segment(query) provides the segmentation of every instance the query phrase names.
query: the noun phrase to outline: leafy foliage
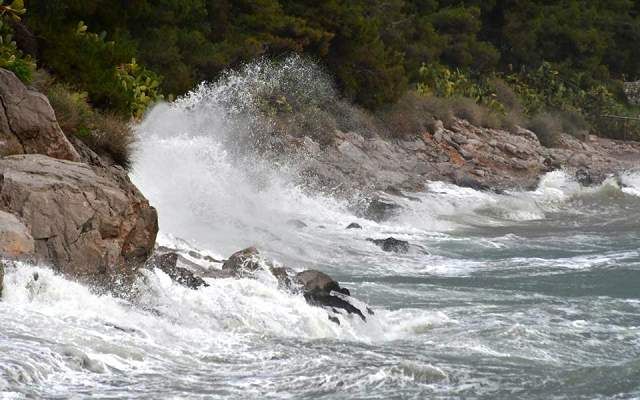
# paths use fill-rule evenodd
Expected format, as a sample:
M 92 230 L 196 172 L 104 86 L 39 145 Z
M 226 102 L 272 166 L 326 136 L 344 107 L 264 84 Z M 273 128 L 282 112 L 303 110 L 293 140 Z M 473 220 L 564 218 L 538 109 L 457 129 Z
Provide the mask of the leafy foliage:
M 31 11 L 25 20 L 41 41 L 41 63 L 66 81 L 87 92 L 89 100 L 98 107 L 126 115 L 138 115 L 162 93 L 180 95 L 204 80 L 215 80 L 227 69 L 261 57 L 281 59 L 290 53 L 304 54 L 317 61 L 334 76 L 341 95 L 371 109 L 383 109 L 414 87 L 425 96 L 442 96 L 448 99 L 468 98 L 497 114 L 516 121 L 519 113 L 528 118 L 552 110 L 582 114 L 594 128 L 599 126 L 602 112 L 633 113 L 620 91 L 622 81 L 640 79 L 640 52 L 636 51 L 640 36 L 640 5 L 632 0 L 489 1 L 469 0 L 160 0 L 117 1 L 117 6 L 110 0 L 26 0 Z M 78 31 L 78 21 L 85 21 L 90 29 Z M 131 64 L 140 65 L 134 73 Z
M 25 56 L 17 47 L 16 43 L 13 38 L 13 30 L 10 24 L 11 20 L 20 20 L 20 17 L 25 14 L 26 10 L 21 0 L 15 0 L 9 4 L 0 4 L 0 67 L 7 69 L 15 73 L 17 77 L 27 84 L 31 81 L 33 72 L 35 69 L 35 64 L 29 56 Z
M 135 117 L 140 117 L 150 105 L 163 99 L 163 95 L 160 92 L 159 87 L 161 82 L 158 76 L 153 72 L 138 64 L 134 58 L 130 63 L 122 64 L 116 68 L 116 75 L 120 81 L 128 98 L 128 107 L 131 113 Z

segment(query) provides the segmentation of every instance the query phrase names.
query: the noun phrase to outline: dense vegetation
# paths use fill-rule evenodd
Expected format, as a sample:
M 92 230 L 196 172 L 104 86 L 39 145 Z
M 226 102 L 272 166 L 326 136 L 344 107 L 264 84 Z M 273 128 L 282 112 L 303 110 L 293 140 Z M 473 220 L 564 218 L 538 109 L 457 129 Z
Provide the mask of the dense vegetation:
M 605 115 L 637 115 L 638 110 L 626 102 L 621 82 L 640 79 L 640 1 L 629 0 L 269 0 L 25 0 L 27 12 L 23 20 L 38 42 L 30 57 L 18 52 L 17 59 L 25 62 L 8 61 L 7 40 L 2 41 L 0 62 L 26 80 L 30 79 L 29 65 L 35 59 L 58 79 L 84 95 L 93 106 L 125 117 L 140 116 L 146 107 L 163 96 L 181 95 L 203 80 L 214 80 L 225 70 L 262 56 L 277 58 L 290 53 L 305 54 L 323 65 L 335 78 L 342 95 L 367 108 L 384 113 L 414 99 L 431 110 L 446 108 L 465 114 L 471 106 L 484 110 L 486 124 L 507 127 L 515 124 L 560 129 L 595 130 L 602 134 L 617 135 L 619 131 Z M 0 29 L 0 34 L 7 35 L 5 23 Z M 22 6 L 21 1 L 14 1 L 15 8 Z M 552 134 L 546 143 L 553 145 Z

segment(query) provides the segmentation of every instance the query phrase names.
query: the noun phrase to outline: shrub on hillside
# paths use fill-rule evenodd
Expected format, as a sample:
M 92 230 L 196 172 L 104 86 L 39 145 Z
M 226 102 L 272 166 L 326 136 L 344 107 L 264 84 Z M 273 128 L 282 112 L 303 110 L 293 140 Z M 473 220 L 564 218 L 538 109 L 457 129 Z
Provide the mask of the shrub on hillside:
M 0 67 L 12 71 L 23 83 L 31 83 L 33 73 L 35 70 L 35 63 L 30 57 L 25 55 L 18 48 L 13 38 L 13 30 L 9 21 L 11 19 L 19 19 L 20 15 L 24 14 L 25 10 L 21 2 L 15 1 L 9 5 L 0 4 Z
M 542 145 L 546 147 L 555 147 L 559 142 L 562 129 L 561 123 L 559 121 L 556 117 L 548 113 L 542 113 L 533 117 L 527 124 L 527 128 L 535 133 Z
M 94 109 L 88 101 L 88 97 L 86 93 L 74 90 L 68 86 L 54 81 L 47 73 L 39 71 L 34 82 L 35 87 L 46 94 L 54 111 L 60 127 L 67 136 L 76 136 L 86 144 L 99 155 L 106 156 L 122 167 L 126 168 L 130 166 L 131 148 L 134 142 L 134 135 L 126 119 L 118 115 Z

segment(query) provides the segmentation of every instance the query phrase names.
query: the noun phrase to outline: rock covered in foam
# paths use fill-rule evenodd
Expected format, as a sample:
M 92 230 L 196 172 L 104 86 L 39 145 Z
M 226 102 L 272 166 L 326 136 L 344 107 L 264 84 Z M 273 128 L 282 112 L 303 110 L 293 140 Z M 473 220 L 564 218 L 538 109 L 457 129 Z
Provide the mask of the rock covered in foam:
M 251 274 L 262 268 L 259 252 L 256 247 L 249 247 L 233 254 L 223 263 L 222 270 L 228 272 L 235 277 L 243 277 Z
M 196 289 L 209 286 L 202 278 L 194 274 L 194 272 L 178 265 L 179 255 L 174 252 L 169 252 L 162 254 L 155 254 L 147 261 L 146 266 L 148 268 L 158 268 L 164 272 L 173 280 L 182 285 L 192 289 Z
M 293 294 L 302 294 L 308 303 L 315 306 L 325 307 L 330 313 L 341 314 L 336 310 L 343 310 L 350 314 L 354 314 L 366 321 L 365 313 L 350 302 L 350 293 L 348 289 L 341 287 L 337 281 L 325 273 L 315 270 L 306 270 L 296 274 L 293 269 L 282 266 L 277 266 L 263 258 L 257 248 L 249 247 L 233 254 L 224 262 L 221 270 L 194 271 L 193 269 L 179 267 L 180 256 L 174 252 L 169 252 L 154 255 L 147 264 L 150 267 L 155 267 L 164 271 L 175 281 L 185 286 L 196 289 L 207 285 L 201 277 L 218 278 L 255 278 L 258 271 L 265 271 L 271 273 L 278 283 L 278 287 Z M 339 324 L 338 316 L 330 316 L 330 320 Z M 367 307 L 365 311 L 370 314 L 374 313 Z
M 3 289 L 4 271 L 5 267 L 3 263 L 0 263 L 0 298 L 2 295 Z
M 380 247 L 384 251 L 388 252 L 405 253 L 409 252 L 409 243 L 406 241 L 397 239 L 392 237 L 389 237 L 385 239 L 377 239 L 367 238 L 366 240 L 371 242 Z

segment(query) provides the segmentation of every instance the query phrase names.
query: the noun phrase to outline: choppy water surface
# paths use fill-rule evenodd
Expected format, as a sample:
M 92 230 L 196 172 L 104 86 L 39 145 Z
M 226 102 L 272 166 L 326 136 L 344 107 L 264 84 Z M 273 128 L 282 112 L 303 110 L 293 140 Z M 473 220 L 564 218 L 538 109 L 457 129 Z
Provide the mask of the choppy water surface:
M 328 320 L 326 312 L 277 289 L 277 283 L 267 274 L 256 280 L 209 280 L 210 287 L 195 291 L 174 284 L 161 271 L 148 272 L 134 302 L 92 294 L 87 288 L 61 278 L 47 269 L 27 265 L 7 270 L 0 310 L 0 398 L 169 398 L 422 399 L 426 398 L 547 399 L 640 399 L 640 174 L 631 172 L 593 188 L 582 188 L 559 170 L 544 177 L 536 191 L 491 194 L 431 181 L 418 201 L 395 199 L 405 207 L 399 216 L 380 224 L 353 216 L 350 205 L 326 195 L 309 195 L 293 184 L 288 171 L 231 159 L 207 123 L 194 124 L 183 108 L 159 109 L 140 127 L 141 143 L 132 178 L 160 212 L 161 244 L 184 248 L 195 247 L 220 258 L 249 245 L 257 245 L 268 256 L 296 269 L 316 268 L 331 274 L 377 312 L 367 323 L 345 317 L 339 327 Z M 387 254 L 364 239 L 391 236 L 408 241 L 414 246 L 407 255 Z M 285 222 L 292 218 L 302 219 L 309 227 L 295 230 Z M 361 223 L 363 230 L 344 230 L 351 221 Z

